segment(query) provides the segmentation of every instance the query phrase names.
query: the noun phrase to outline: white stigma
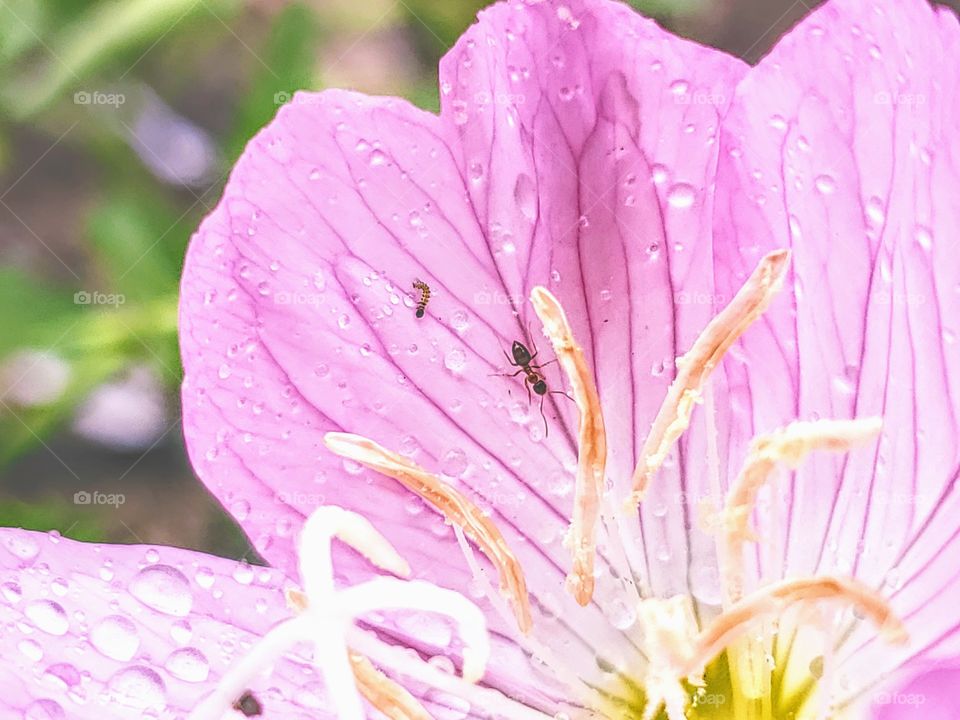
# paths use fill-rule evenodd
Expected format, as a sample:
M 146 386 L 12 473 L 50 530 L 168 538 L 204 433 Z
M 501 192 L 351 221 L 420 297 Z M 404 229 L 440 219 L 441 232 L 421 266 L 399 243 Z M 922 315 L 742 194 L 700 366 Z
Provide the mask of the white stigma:
M 299 538 L 299 568 L 305 592 L 297 604 L 303 605 L 299 614 L 274 626 L 247 655 L 233 665 L 214 690 L 189 716 L 190 720 L 220 720 L 236 717 L 232 706 L 262 673 L 266 672 L 300 642 L 312 645 L 314 663 L 323 675 L 326 691 L 340 720 L 364 720 L 366 714 L 355 676 L 347 640 L 358 617 L 377 610 L 404 610 L 446 615 L 457 625 L 463 645 L 463 676 L 467 682 L 478 682 L 484 674 L 490 651 L 485 619 L 480 609 L 460 594 L 424 581 L 409 581 L 391 577 L 380 577 L 340 590 L 335 587 L 331 549 L 333 538 L 338 539 L 358 551 L 378 568 L 406 578 L 410 572 L 409 565 L 391 544 L 362 516 L 335 506 L 320 507 L 307 520 Z

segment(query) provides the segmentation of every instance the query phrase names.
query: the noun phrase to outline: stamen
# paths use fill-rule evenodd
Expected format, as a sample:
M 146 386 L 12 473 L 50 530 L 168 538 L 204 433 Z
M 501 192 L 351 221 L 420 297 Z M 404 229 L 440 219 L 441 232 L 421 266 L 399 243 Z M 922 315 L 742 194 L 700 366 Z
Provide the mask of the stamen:
M 900 644 L 908 640 L 905 627 L 885 598 L 868 586 L 852 578 L 817 577 L 791 580 L 768 586 L 743 599 L 715 619 L 698 635 L 690 597 L 682 594 L 668 599 L 647 599 L 638 604 L 638 618 L 644 630 L 645 644 L 650 660 L 644 685 L 647 697 L 643 720 L 652 720 L 661 706 L 665 706 L 669 720 L 684 720 L 689 697 L 683 685 L 684 678 L 693 685 L 704 685 L 704 669 L 717 655 L 737 642 L 749 630 L 751 622 L 780 615 L 791 605 L 820 601 L 839 601 L 850 605 L 874 621 L 883 636 L 890 642 Z
M 744 542 L 758 540 L 755 532 L 747 526 L 760 490 L 769 479 L 777 463 L 782 462 L 793 468 L 797 467 L 809 453 L 815 450 L 829 450 L 835 452 L 848 452 L 854 445 L 876 437 L 883 427 L 880 417 L 856 420 L 824 420 L 812 422 L 795 422 L 772 433 L 755 438 L 742 470 L 729 491 L 723 515 L 722 540 L 723 545 L 720 555 L 723 584 L 727 602 L 732 603 L 742 598 L 745 577 L 743 551 Z
M 787 607 L 798 603 L 824 600 L 845 602 L 873 620 L 886 640 L 894 644 L 905 644 L 909 638 L 906 629 L 885 598 L 867 585 L 853 578 L 841 578 L 828 576 L 790 580 L 765 587 L 741 600 L 715 619 L 698 637 L 693 654 L 679 676 L 697 677 L 710 660 L 747 631 L 750 622 L 765 616 L 782 614 Z
M 635 508 L 642 499 L 653 476 L 662 465 L 673 445 L 689 425 L 694 405 L 699 402 L 704 383 L 732 345 L 767 308 L 775 295 L 781 289 L 788 265 L 790 254 L 786 249 L 767 254 L 727 307 L 711 321 L 688 352 L 677 360 L 677 374 L 652 425 L 633 476 L 633 491 L 627 503 L 628 508 Z
M 391 720 L 433 720 L 428 711 L 406 689 L 393 681 L 380 671 L 362 654 L 350 652 L 350 660 L 357 686 L 361 693 L 370 703 Z
M 358 462 L 396 480 L 431 504 L 450 522 L 461 527 L 499 571 L 502 592 L 509 594 L 520 631 L 527 634 L 532 626 L 531 612 L 526 583 L 520 563 L 495 524 L 472 502 L 437 477 L 404 458 L 361 436 L 347 433 L 327 433 L 324 438 L 326 446 L 335 454 Z
M 594 565 L 596 553 L 596 535 L 605 481 L 605 469 L 607 453 L 606 437 L 599 395 L 582 349 L 576 342 L 562 307 L 554 296 L 544 287 L 538 286 L 531 291 L 531 302 L 552 344 L 558 360 L 566 375 L 579 412 L 578 464 L 574 505 L 570 539 L 572 544 L 573 566 L 567 578 L 567 588 L 582 607 L 590 603 L 594 589 Z

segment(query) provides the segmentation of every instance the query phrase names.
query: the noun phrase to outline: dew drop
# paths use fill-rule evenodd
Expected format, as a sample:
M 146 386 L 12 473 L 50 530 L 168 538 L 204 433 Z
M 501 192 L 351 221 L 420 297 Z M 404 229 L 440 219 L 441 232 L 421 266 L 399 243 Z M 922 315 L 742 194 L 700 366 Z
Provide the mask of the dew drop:
M 522 173 L 517 178 L 514 189 L 514 198 L 519 208 L 524 216 L 528 221 L 532 222 L 536 219 L 538 202 L 536 187 L 535 183 L 529 175 Z
M 242 562 L 238 564 L 233 573 L 233 579 L 239 584 L 244 585 L 248 585 L 252 583 L 254 576 L 254 570 L 248 563 Z
M 923 250 L 928 252 L 932 249 L 933 237 L 931 230 L 927 227 L 923 226 L 917 226 L 914 231 L 914 238 L 917 243 Z
M 47 600 L 37 600 L 26 606 L 24 613 L 29 620 L 40 630 L 49 634 L 59 636 L 66 634 L 69 627 L 69 621 L 66 613 L 61 605 L 53 601 Z
M 445 368 L 453 372 L 458 372 L 462 370 L 466 362 L 466 355 L 462 350 L 455 348 L 447 352 L 444 359 Z
M 43 650 L 40 644 L 34 640 L 30 639 L 22 639 L 17 645 L 18 651 L 33 662 L 39 661 L 43 656 Z
M 670 206 L 679 209 L 686 209 L 691 207 L 694 203 L 696 195 L 695 189 L 691 185 L 684 183 L 677 183 L 670 188 L 667 195 L 667 201 Z
M 215 573 L 208 567 L 202 566 L 196 570 L 195 580 L 200 587 L 204 589 L 208 589 L 213 585 L 215 578 Z
M 49 699 L 41 699 L 33 702 L 24 710 L 22 716 L 23 720 L 65 720 L 66 716 L 65 712 L 61 706 L 53 700 Z
M 458 478 L 464 475 L 468 467 L 468 462 L 466 454 L 462 449 L 456 448 L 447 452 L 443 459 L 441 470 L 446 476 Z
M 163 680 L 154 670 L 144 666 L 132 666 L 119 671 L 110 679 L 107 685 L 107 691 L 109 699 L 121 705 L 142 709 L 160 710 L 166 705 L 166 690 Z
M 815 178 L 815 186 L 818 192 L 825 195 L 833 194 L 836 190 L 836 181 L 831 175 L 820 175 Z
M 877 197 L 872 197 L 867 201 L 866 212 L 867 219 L 875 226 L 881 226 L 885 220 L 885 208 L 881 199 Z
M 131 594 L 146 606 L 165 614 L 181 617 L 188 615 L 192 607 L 193 599 L 187 578 L 178 570 L 168 565 L 155 565 L 141 570 L 131 582 L 129 589 Z
M 140 642 L 134 623 L 128 618 L 118 615 L 112 615 L 103 619 L 90 631 L 90 643 L 103 655 L 114 660 L 126 662 L 133 658 L 139 647 Z
M 197 683 L 206 681 L 209 675 L 209 663 L 203 652 L 191 647 L 175 650 L 165 661 L 164 667 L 171 675 L 186 682 Z
M 172 624 L 169 630 L 171 638 L 179 645 L 186 645 L 192 637 L 192 628 L 189 622 L 185 620 Z
M 5 601 L 11 604 L 17 604 L 22 598 L 22 591 L 19 585 L 14 582 L 7 582 L 0 586 L 0 591 Z
M 608 604 L 606 611 L 607 616 L 613 626 L 619 630 L 626 630 L 635 624 L 637 617 L 636 613 L 632 605 L 619 598 L 615 598 L 612 602 Z

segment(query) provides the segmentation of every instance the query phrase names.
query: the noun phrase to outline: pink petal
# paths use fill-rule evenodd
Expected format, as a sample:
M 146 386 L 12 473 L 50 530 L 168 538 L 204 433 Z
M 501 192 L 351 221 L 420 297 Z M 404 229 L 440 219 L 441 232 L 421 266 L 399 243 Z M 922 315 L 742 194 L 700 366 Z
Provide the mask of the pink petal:
M 924 667 L 910 667 L 902 675 L 910 675 L 909 679 L 873 693 L 873 720 L 913 720 L 921 715 L 924 720 L 954 720 L 960 703 L 960 662 L 956 660 L 941 664 L 928 664 Z
M 211 689 L 226 669 L 275 623 L 289 616 L 282 591 L 289 583 L 280 572 L 168 547 L 114 546 L 79 543 L 40 533 L 3 529 L 0 533 L 0 622 L 3 626 L 0 713 L 4 717 L 83 720 L 156 717 L 182 718 Z M 307 659 L 282 661 L 261 687 L 252 688 L 269 710 L 271 718 L 302 718 L 306 707 L 317 718 L 325 704 L 323 686 Z
M 726 364 L 728 381 L 735 394 L 732 446 L 740 454 L 750 436 L 796 418 L 884 416 L 885 430 L 879 444 L 844 457 L 822 455 L 805 464 L 788 485 L 790 507 L 786 524 L 761 526 L 761 533 L 782 548 L 783 562 L 760 563 L 769 574 L 850 573 L 882 588 L 908 623 L 913 643 L 897 652 L 872 639 L 847 665 L 852 689 L 918 654 L 957 652 L 955 595 L 959 578 L 955 559 L 960 548 L 957 493 L 960 374 L 956 342 L 960 312 L 960 248 L 954 234 L 960 223 L 960 139 L 955 131 L 960 104 L 960 74 L 954 61 L 960 51 L 957 17 L 922 2 L 836 0 L 817 11 L 790 33 L 741 85 L 723 130 L 715 219 L 719 286 L 733 289 L 762 253 L 777 246 L 793 248 L 794 286 L 768 316 L 767 322 L 744 339 L 743 364 Z M 865 625 L 847 647 L 852 651 L 874 635 Z
M 221 201 L 192 242 L 184 275 L 182 313 L 185 430 L 194 466 L 201 478 L 241 522 L 267 559 L 288 571 L 294 566 L 293 537 L 304 516 L 324 501 L 363 512 L 408 556 L 416 574 L 465 591 L 471 579 L 449 527 L 393 482 L 329 455 L 321 438 L 330 429 L 360 433 L 437 471 L 486 508 L 520 558 L 535 596 L 535 622 L 545 629 L 540 639 L 591 673 L 596 649 L 632 648 L 595 605 L 567 623 L 573 604 L 561 589 L 570 558 L 560 543 L 571 513 L 574 416 L 563 398 L 545 407 L 552 432 L 544 439 L 536 406 L 528 409 L 522 380 L 487 377 L 507 366 L 501 350 L 525 335 L 528 289 L 540 282 L 559 292 L 597 369 L 612 439 L 611 476 L 626 487 L 637 449 L 669 380 L 674 354 L 689 343 L 714 310 L 709 219 L 718 122 L 745 65 L 673 37 L 616 2 L 500 4 L 484 13 L 441 64 L 442 115 L 439 119 L 396 99 L 375 99 L 338 91 L 299 96 L 246 148 Z M 686 559 L 684 519 L 652 511 L 648 519 L 648 564 L 660 563 L 654 581 L 661 593 L 679 589 L 675 566 Z M 434 294 L 423 320 L 414 317 L 411 284 L 417 277 L 429 283 Z M 345 554 L 337 560 L 345 576 L 356 580 L 368 571 Z M 599 598 L 614 609 L 606 563 Z M 534 683 L 501 663 L 505 682 Z M 684 487 L 676 476 L 663 484 L 667 496 Z M 556 389 L 562 381 L 551 366 L 546 379 Z M 712 300 L 684 304 L 682 292 Z M 608 658 L 628 665 L 633 655 Z

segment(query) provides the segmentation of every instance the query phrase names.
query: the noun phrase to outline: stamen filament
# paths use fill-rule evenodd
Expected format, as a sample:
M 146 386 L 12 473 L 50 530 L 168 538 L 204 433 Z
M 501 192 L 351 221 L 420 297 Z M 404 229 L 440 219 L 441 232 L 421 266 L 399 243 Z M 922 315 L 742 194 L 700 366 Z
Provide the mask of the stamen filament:
M 900 645 L 908 641 L 908 635 L 905 627 L 885 598 L 867 585 L 853 578 L 815 577 L 790 580 L 767 586 L 741 600 L 715 619 L 698 636 L 693 653 L 680 674 L 681 677 L 697 677 L 709 661 L 747 631 L 750 622 L 762 617 L 780 614 L 788 607 L 797 603 L 824 600 L 845 602 L 872 619 L 889 642 Z
M 829 450 L 835 452 L 846 452 L 856 445 L 877 436 L 883 427 L 880 417 L 854 420 L 824 420 L 812 422 L 795 422 L 772 433 L 755 438 L 743 467 L 728 494 L 723 516 L 720 561 L 725 598 L 728 605 L 743 597 L 745 577 L 743 551 L 744 542 L 758 540 L 756 533 L 749 528 L 749 519 L 753 511 L 760 489 L 769 479 L 776 465 L 782 462 L 793 468 L 797 467 L 809 453 L 818 450 Z
M 497 527 L 474 503 L 439 478 L 399 455 L 362 436 L 345 433 L 326 433 L 324 440 L 328 448 L 337 455 L 353 460 L 396 480 L 429 503 L 450 522 L 461 527 L 499 571 L 502 591 L 510 596 L 518 625 L 523 633 L 528 633 L 532 626 L 531 612 L 526 584 L 521 565 Z
M 573 558 L 572 569 L 567 578 L 567 588 L 582 607 L 591 601 L 595 585 L 594 570 L 597 526 L 604 492 L 607 451 L 605 430 L 599 396 L 590 370 L 581 347 L 576 343 L 565 314 L 559 302 L 545 287 L 539 286 L 533 288 L 530 299 L 547 335 L 551 341 L 557 358 L 567 377 L 579 414 L 578 463 L 573 515 L 570 538 Z
M 726 308 L 713 318 L 688 352 L 677 360 L 677 374 L 652 425 L 633 476 L 633 491 L 627 503 L 629 508 L 634 508 L 642 500 L 652 478 L 662 465 L 675 442 L 689 426 L 694 405 L 700 401 L 703 385 L 730 347 L 768 307 L 773 298 L 781 288 L 787 270 L 790 253 L 786 250 L 778 250 L 765 256 L 747 281 Z
M 546 714 L 513 699 L 492 688 L 468 683 L 455 675 L 450 674 L 419 658 L 416 654 L 384 642 L 367 632 L 355 630 L 349 636 L 349 645 L 382 668 L 388 668 L 393 672 L 455 696 L 468 702 L 473 706 L 504 720 L 555 720 L 555 716 Z

